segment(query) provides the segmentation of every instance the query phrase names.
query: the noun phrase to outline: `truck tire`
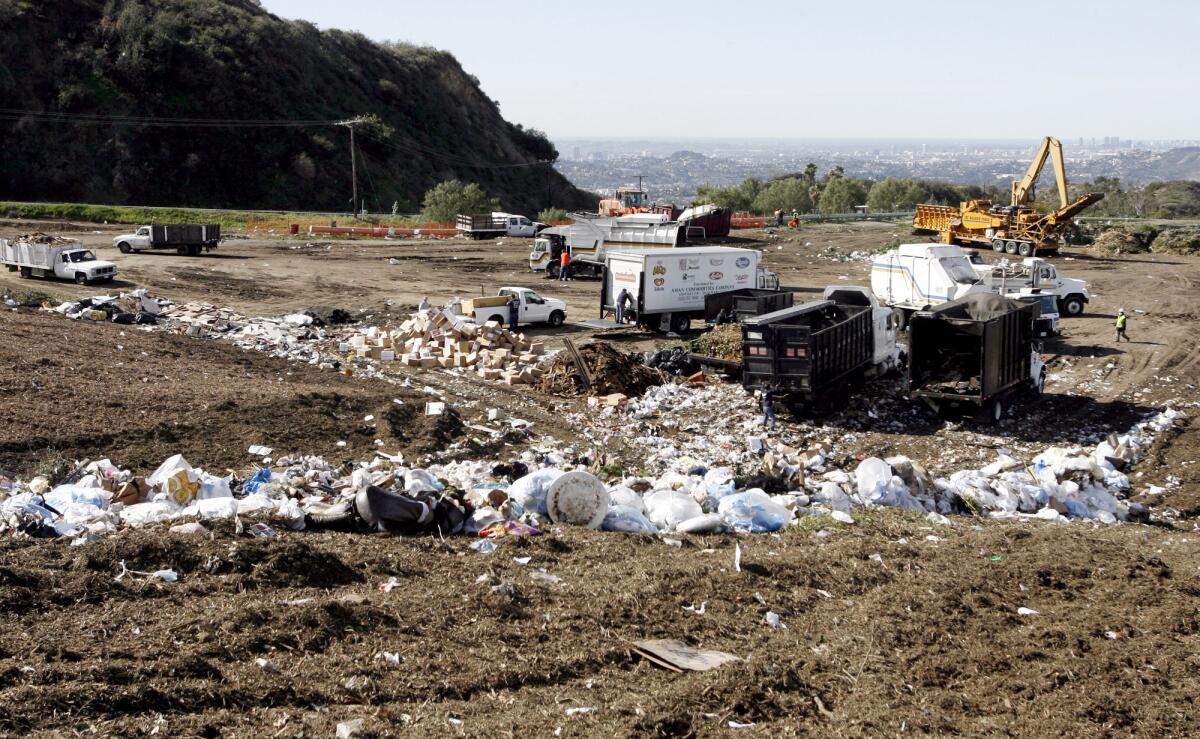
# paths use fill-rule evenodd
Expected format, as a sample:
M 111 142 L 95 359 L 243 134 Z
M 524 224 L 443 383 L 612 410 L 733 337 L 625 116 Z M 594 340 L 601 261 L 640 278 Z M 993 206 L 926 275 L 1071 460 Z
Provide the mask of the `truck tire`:
M 1012 255 L 1016 255 L 1018 252 L 1018 243 L 1015 241 L 1007 241 L 1005 244 L 1005 250 L 1007 254 Z
M 507 320 L 500 315 L 492 315 L 488 320 L 497 322 L 503 327 L 507 325 Z
M 558 328 L 565 322 L 565 315 L 561 310 L 552 311 L 548 319 L 548 324 L 552 327 Z
M 79 285 L 85 285 L 89 284 L 89 282 L 86 273 L 79 272 L 74 275 L 74 282 Z
M 128 254 L 132 252 L 130 245 L 126 242 L 120 242 L 118 245 L 119 252 L 123 254 Z
M 1018 248 L 1019 255 L 1023 257 L 1033 257 L 1035 249 L 1031 242 L 1020 242 Z
M 27 267 L 19 267 L 19 273 L 21 278 L 29 279 L 32 278 L 32 272 L 31 268 Z
M 201 246 L 194 244 L 186 246 L 187 255 L 193 257 L 201 255 Z
M 176 247 L 177 254 L 183 256 L 187 254 L 187 250 L 185 246 Z
M 1072 316 L 1078 316 L 1082 314 L 1084 310 L 1084 302 L 1082 296 L 1075 294 L 1067 296 L 1060 301 L 1060 308 L 1065 315 Z
M 992 240 L 992 247 L 995 252 L 999 253 L 1003 253 L 1005 249 L 1005 244 L 1003 240 L 998 238 Z
M 690 329 L 690 318 L 685 314 L 676 314 L 671 317 L 670 322 L 670 330 L 677 334 L 682 334 L 686 332 Z

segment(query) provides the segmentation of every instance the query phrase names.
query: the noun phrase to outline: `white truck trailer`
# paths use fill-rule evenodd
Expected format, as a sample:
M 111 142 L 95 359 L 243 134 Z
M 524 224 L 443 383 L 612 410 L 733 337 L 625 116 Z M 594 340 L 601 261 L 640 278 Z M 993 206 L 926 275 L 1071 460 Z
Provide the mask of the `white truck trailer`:
M 10 272 L 19 272 L 22 278 L 42 277 L 46 278 L 55 277 L 76 282 L 81 285 L 111 281 L 117 276 L 116 264 L 98 259 L 78 241 L 40 235 L 35 237 L 22 238 L 12 241 L 0 240 L 0 261 Z
M 639 325 L 658 331 L 680 333 L 689 329 L 691 319 L 704 317 L 706 295 L 742 288 L 778 288 L 778 276 L 760 267 L 761 253 L 757 250 L 714 246 L 710 247 L 681 247 L 667 250 L 656 248 L 627 249 L 606 252 L 600 311 L 600 319 L 614 311 L 622 288 L 630 294 L 632 305 L 630 315 Z

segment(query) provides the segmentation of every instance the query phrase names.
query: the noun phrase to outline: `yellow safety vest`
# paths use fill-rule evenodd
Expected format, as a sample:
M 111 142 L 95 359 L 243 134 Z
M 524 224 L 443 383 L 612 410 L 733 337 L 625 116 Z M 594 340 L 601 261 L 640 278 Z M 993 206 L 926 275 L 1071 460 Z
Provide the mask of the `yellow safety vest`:
M 1123 315 L 1117 315 L 1116 322 L 1116 328 L 1124 331 L 1126 324 L 1127 316 Z

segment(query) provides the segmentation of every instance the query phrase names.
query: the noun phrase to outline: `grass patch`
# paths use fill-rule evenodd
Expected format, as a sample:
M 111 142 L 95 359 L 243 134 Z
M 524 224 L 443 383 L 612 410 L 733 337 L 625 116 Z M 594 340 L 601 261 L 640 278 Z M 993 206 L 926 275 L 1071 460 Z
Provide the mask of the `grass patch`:
M 55 296 L 42 290 L 34 289 L 16 289 L 6 288 L 0 295 L 4 302 L 11 300 L 16 302 L 21 307 L 25 307 L 32 308 L 39 307 L 45 303 L 57 304 L 63 302 Z

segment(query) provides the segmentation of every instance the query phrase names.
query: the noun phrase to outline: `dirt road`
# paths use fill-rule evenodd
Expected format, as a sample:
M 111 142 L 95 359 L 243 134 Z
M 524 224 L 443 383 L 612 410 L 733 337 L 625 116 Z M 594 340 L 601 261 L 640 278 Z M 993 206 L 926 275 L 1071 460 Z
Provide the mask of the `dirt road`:
M 338 722 L 361 718 L 366 735 L 713 735 L 733 732 L 755 736 L 897 734 L 1194 734 L 1200 732 L 1192 707 L 1200 629 L 1200 553 L 1194 528 L 1200 505 L 1196 426 L 1162 439 L 1132 473 L 1137 499 L 1156 510 L 1157 526 L 981 522 L 964 518 L 949 527 L 894 510 L 855 511 L 856 524 L 790 528 L 783 535 L 741 538 L 742 572 L 733 570 L 734 537 L 684 537 L 680 549 L 652 539 L 565 529 L 478 555 L 461 539 L 409 539 L 354 533 L 283 532 L 278 540 L 254 540 L 217 524 L 211 535 L 188 538 L 155 529 L 126 531 L 82 548 L 55 541 L 0 540 L 0 733 L 330 736 Z M 412 455 L 472 454 L 501 460 L 543 438 L 587 441 L 589 411 L 583 402 L 448 374 L 395 367 L 391 381 L 353 378 L 208 341 L 23 311 L 0 313 L 0 469 L 27 475 L 81 457 L 105 456 L 145 473 L 174 451 L 209 469 L 247 469 L 245 447 L 257 443 L 341 461 L 364 458 L 381 440 Z M 883 380 L 832 417 L 785 420 L 783 437 L 798 446 L 834 435 L 843 456 L 905 453 L 939 473 L 992 459 L 998 444 L 1022 454 L 1120 431 L 1167 400 L 1186 407 L 1199 401 L 1194 283 L 1200 279 L 1200 259 L 1157 255 L 1107 259 L 1076 249 L 1055 259 L 1063 273 L 1089 281 L 1093 298 L 1084 317 L 1065 319 L 1066 337 L 1047 346 L 1051 378 L 1045 403 L 1016 413 L 997 429 L 939 420 L 898 396 L 898 380 Z M 524 283 L 567 301 L 573 319 L 594 317 L 599 283 L 541 281 L 524 267 L 529 242 L 233 240 L 212 256 L 118 255 L 106 230 L 88 227 L 79 236 L 122 269 L 122 288 L 141 286 L 178 302 L 202 300 L 258 316 L 333 305 L 382 323 L 427 295 L 434 301 Z M 785 285 L 813 295 L 828 284 L 865 284 L 871 251 L 908 232 L 883 223 L 738 234 L 760 249 Z M 415 411 L 431 393 L 446 398 L 465 424 L 478 424 L 490 406 L 533 421 L 534 437 L 475 448 Z M 674 675 L 633 657 L 632 640 L 676 637 L 744 658 L 713 673 Z M 682 441 L 718 431 L 743 434 L 733 421 L 700 407 L 669 428 L 630 419 L 626 435 L 667 434 Z M 39 288 L 65 298 L 107 289 L 26 281 L 0 271 L 0 290 Z M 180 583 L 115 578 L 122 560 L 133 570 L 177 569 Z M 619 346 L 649 348 L 666 340 L 631 330 L 602 334 Z M 630 470 L 646 450 L 617 439 L 611 451 Z M 1131 343 L 1113 344 L 1112 313 L 1128 310 Z M 409 410 L 383 427 L 363 421 L 398 400 Z M 538 566 L 562 579 L 547 585 L 529 577 Z M 578 326 L 547 337 L 597 335 Z M 780 615 L 786 630 L 765 625 L 767 611 Z M 401 586 L 387 593 L 375 587 L 394 576 Z M 1162 495 L 1138 494 L 1151 483 L 1168 488 Z M 0 225 L 0 238 L 22 229 Z

